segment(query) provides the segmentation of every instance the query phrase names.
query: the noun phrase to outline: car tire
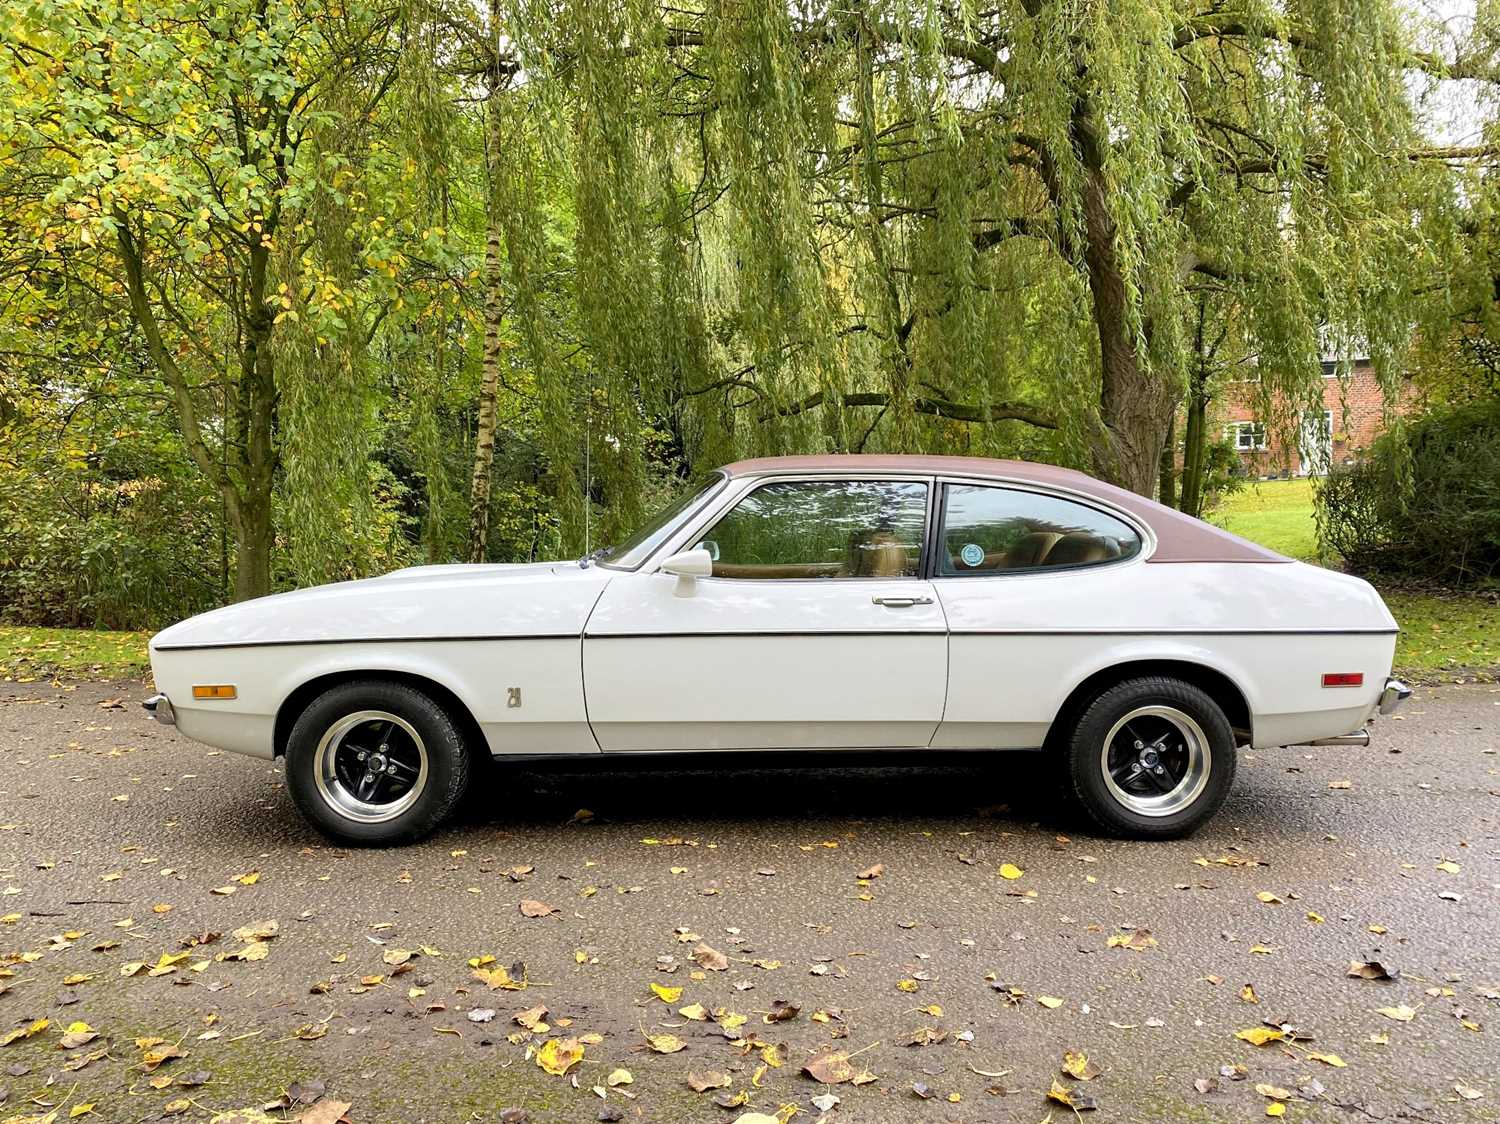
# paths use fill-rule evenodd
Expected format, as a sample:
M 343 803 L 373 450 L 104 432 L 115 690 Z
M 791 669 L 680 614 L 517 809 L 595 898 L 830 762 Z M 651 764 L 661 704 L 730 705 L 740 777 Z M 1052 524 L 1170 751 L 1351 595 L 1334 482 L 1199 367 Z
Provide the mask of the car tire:
M 1172 839 L 1190 834 L 1217 812 L 1231 789 L 1237 764 L 1234 733 L 1222 709 L 1207 693 L 1188 683 L 1165 676 L 1125 680 L 1100 692 L 1081 707 L 1064 742 L 1065 778 L 1070 794 L 1098 826 L 1110 834 L 1139 839 Z
M 359 846 L 387 846 L 413 842 L 429 834 L 448 817 L 465 792 L 470 777 L 470 756 L 462 735 L 449 713 L 429 696 L 408 684 L 382 680 L 343 682 L 317 696 L 296 719 L 286 745 L 286 774 L 289 791 L 299 811 L 318 830 L 340 843 Z

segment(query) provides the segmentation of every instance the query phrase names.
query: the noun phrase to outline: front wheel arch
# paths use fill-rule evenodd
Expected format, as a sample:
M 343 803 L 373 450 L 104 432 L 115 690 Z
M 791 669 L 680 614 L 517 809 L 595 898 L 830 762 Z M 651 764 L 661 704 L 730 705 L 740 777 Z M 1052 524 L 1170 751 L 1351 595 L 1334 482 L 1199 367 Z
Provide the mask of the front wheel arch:
M 285 757 L 289 736 L 298 718 L 313 701 L 332 687 L 348 682 L 377 680 L 402 684 L 422 692 L 443 708 L 459 731 L 474 763 L 488 762 L 491 758 L 487 741 L 479 724 L 466 704 L 451 690 L 435 680 L 413 673 L 371 669 L 333 672 L 310 679 L 293 690 L 282 703 L 276 713 L 273 736 L 273 756 Z

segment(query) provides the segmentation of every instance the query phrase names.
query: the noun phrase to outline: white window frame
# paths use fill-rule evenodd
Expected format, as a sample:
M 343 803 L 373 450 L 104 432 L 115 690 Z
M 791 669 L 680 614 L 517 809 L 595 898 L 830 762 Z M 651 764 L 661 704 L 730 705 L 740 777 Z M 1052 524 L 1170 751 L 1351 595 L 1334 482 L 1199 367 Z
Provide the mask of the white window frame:
M 1226 435 L 1232 442 L 1236 452 L 1262 451 L 1268 447 L 1264 423 L 1250 420 L 1230 422 L 1226 427 Z M 1247 435 L 1250 443 L 1245 443 Z

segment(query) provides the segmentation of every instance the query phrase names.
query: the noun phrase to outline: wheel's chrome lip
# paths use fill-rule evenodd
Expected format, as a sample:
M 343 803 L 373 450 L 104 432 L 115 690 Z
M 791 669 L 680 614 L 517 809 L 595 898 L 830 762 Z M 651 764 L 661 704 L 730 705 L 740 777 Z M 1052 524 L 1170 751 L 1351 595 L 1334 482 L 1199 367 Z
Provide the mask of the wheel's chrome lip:
M 1124 808 L 1134 813 L 1153 818 L 1161 818 L 1173 815 L 1192 805 L 1206 788 L 1212 769 L 1212 757 L 1207 736 L 1197 722 L 1184 712 L 1174 707 L 1157 705 L 1134 708 L 1112 726 L 1101 747 L 1100 768 L 1106 786 L 1111 796 Z M 1188 753 L 1187 773 L 1172 791 L 1158 796 L 1144 797 L 1127 792 L 1116 783 L 1109 769 L 1109 753 L 1116 737 L 1127 723 L 1137 718 L 1148 716 L 1162 718 L 1174 726 L 1182 737 Z
M 428 756 L 424 742 L 413 726 L 400 716 L 381 710 L 362 710 L 345 716 L 330 726 L 318 743 L 313 762 L 314 780 L 320 796 L 331 810 L 342 817 L 359 823 L 374 824 L 389 822 L 407 811 L 417 800 L 425 788 L 429 775 Z M 392 722 L 411 738 L 418 751 L 419 765 L 418 775 L 410 790 L 389 804 L 373 804 L 359 799 L 338 779 L 335 764 L 337 751 L 350 731 L 367 722 Z

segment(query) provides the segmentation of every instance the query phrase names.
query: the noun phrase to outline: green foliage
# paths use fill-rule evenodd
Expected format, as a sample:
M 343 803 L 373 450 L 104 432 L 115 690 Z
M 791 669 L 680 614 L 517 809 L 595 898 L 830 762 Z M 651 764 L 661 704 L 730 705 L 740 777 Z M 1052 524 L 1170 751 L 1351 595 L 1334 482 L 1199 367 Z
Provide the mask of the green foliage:
M 1209 8 L 1192 0 L 1011 0 L 987 7 L 876 0 L 838 6 L 579 0 L 162 0 L 19 0 L 0 24 L 0 303 L 2 611 L 40 619 L 158 622 L 221 598 L 463 555 L 486 303 L 501 310 L 499 422 L 486 554 L 497 561 L 553 556 L 620 538 L 650 505 L 705 468 L 743 454 L 806 451 L 919 451 L 1017 456 L 1113 470 L 1112 449 L 1159 440 L 1200 354 L 1190 324 L 1206 293 L 1234 326 L 1225 364 L 1255 357 L 1268 422 L 1290 433 L 1319 386 L 1319 345 L 1367 341 L 1386 390 L 1395 390 L 1416 321 L 1439 399 L 1461 401 L 1495 368 L 1493 179 L 1425 149 L 1408 75 L 1446 66 L 1414 50 L 1417 26 L 1393 0 L 1240 0 Z M 150 456 L 112 449 L 48 501 L 56 450 L 134 428 Z M 1486 14 L 1455 68 L 1493 82 Z M 498 282 L 484 271 L 490 230 L 498 235 Z
M 1352 466 L 1336 466 L 1317 497 L 1320 537 L 1356 571 L 1386 573 L 1427 582 L 1454 585 L 1493 583 L 1500 574 L 1500 398 L 1435 411 L 1410 425 L 1405 443 L 1388 436 L 1378 442 L 1370 458 Z M 1411 490 L 1408 494 L 1391 485 L 1398 456 L 1409 462 Z

